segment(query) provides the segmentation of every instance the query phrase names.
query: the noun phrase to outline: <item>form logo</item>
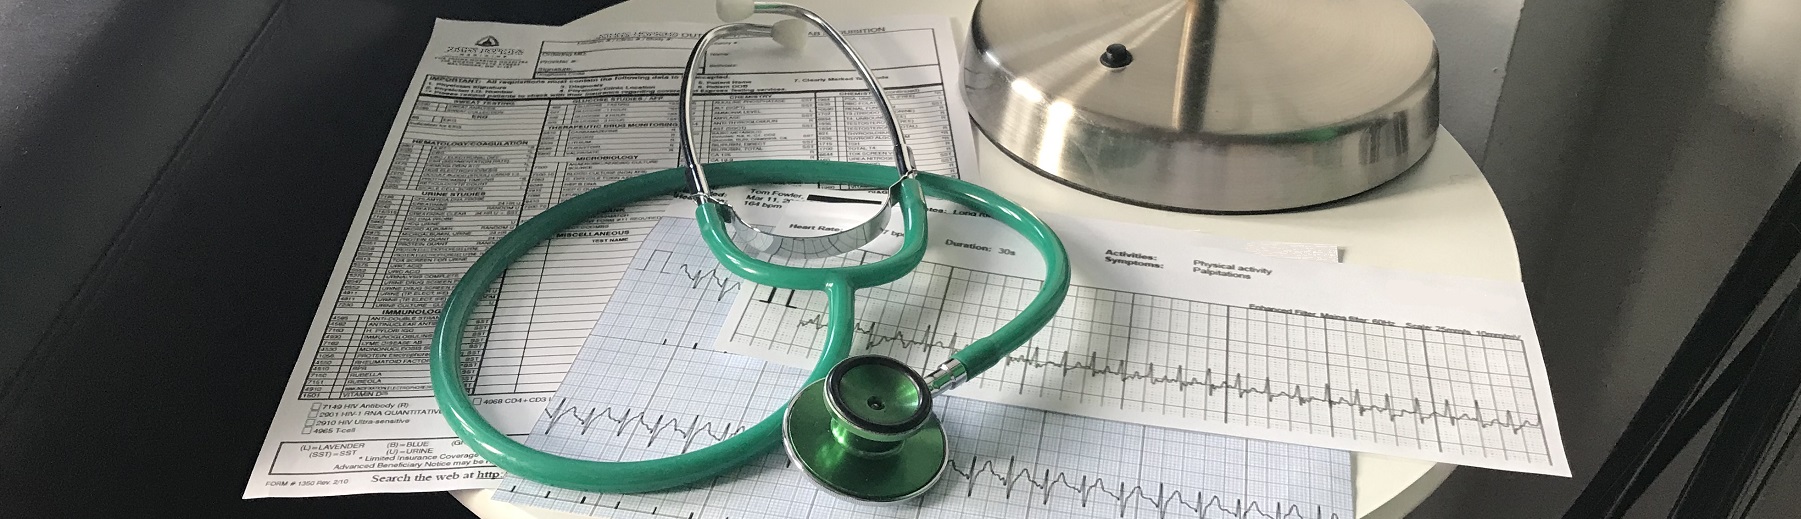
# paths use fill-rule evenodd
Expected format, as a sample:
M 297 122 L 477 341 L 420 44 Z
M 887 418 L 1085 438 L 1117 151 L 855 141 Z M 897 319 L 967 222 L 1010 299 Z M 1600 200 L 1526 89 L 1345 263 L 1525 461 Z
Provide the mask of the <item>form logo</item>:
M 491 47 L 498 46 L 499 44 L 498 40 L 493 36 L 489 35 L 478 40 L 474 45 L 481 47 Z

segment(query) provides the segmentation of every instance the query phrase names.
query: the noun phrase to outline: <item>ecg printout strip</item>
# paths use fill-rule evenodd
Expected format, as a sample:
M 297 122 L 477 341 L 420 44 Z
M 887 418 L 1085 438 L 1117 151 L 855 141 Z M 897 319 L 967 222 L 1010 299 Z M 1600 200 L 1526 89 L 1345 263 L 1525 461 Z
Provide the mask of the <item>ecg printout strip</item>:
M 1192 246 L 1188 232 L 1044 214 L 1062 236 L 1071 256 L 1076 282 L 1048 328 L 985 373 L 954 391 L 953 395 L 1087 416 L 1500 469 L 1568 476 L 1569 472 L 1528 310 L 1518 284 L 1264 257 L 1232 250 Z M 857 353 L 883 353 L 926 371 L 975 338 L 985 336 L 1016 315 L 1039 289 L 1043 265 L 1027 243 L 993 220 L 974 219 L 966 224 L 933 226 L 928 261 L 904 279 L 859 293 Z M 809 365 L 823 334 L 824 295 L 755 285 L 742 291 L 718 348 L 794 365 Z M 822 266 L 856 264 L 884 257 L 871 249 L 817 262 Z
M 952 448 L 951 465 L 939 485 L 921 499 L 896 507 L 869 507 L 842 501 L 821 491 L 778 451 L 745 468 L 689 488 L 642 495 L 597 494 L 553 488 L 512 476 L 494 494 L 497 500 L 569 512 L 617 518 L 767 518 L 868 516 L 879 517 L 1026 517 L 1031 516 L 1141 518 L 1182 517 L 1284 519 L 1353 518 L 1350 455 L 1346 452 L 1080 417 L 953 397 L 941 397 L 938 402 Z M 659 222 L 640 249 L 567 378 L 524 442 L 529 446 L 563 456 L 609 461 L 667 456 L 703 447 L 740 431 L 782 404 L 805 379 L 802 370 L 709 349 L 742 282 L 721 270 L 700 239 L 693 219 L 670 217 Z
M 515 226 L 563 200 L 610 182 L 677 165 L 676 89 L 689 49 L 710 23 L 578 23 L 557 27 L 439 20 L 400 109 L 246 488 L 245 497 L 285 497 L 484 488 L 497 484 L 500 473 L 459 442 L 438 414 L 428 374 L 428 352 L 438 312 L 450 290 L 478 256 Z M 558 386 L 642 237 L 661 216 L 665 204 L 652 202 L 602 214 L 532 249 L 493 286 L 468 325 L 462 362 L 465 384 L 484 414 L 500 431 L 523 436 Z M 883 163 L 892 160 L 888 134 L 864 85 L 832 45 L 816 43 L 797 54 L 766 38 L 729 39 L 716 44 L 693 106 L 700 157 L 707 162 L 779 158 Z M 922 169 L 952 175 L 974 167 L 973 135 L 965 117 L 950 25 L 945 17 L 894 17 L 840 23 L 871 69 L 881 76 Z

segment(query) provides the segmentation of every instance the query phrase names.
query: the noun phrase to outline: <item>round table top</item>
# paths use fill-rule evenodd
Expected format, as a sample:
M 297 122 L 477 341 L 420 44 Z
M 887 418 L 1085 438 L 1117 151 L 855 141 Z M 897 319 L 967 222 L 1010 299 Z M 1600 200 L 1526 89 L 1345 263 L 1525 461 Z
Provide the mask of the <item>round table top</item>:
M 1252 240 L 1330 244 L 1342 247 L 1342 260 L 1347 263 L 1510 281 L 1520 280 L 1518 259 L 1511 231 L 1495 195 L 1476 165 L 1455 139 L 1441 128 L 1434 149 L 1415 167 L 1389 183 L 1345 201 L 1310 210 L 1277 214 L 1224 216 L 1175 213 L 1114 202 L 1068 188 L 1020 166 L 978 133 L 979 171 L 973 180 L 1030 209 L 1197 231 Z M 1452 465 L 1357 452 L 1354 457 L 1356 516 L 1367 519 L 1404 517 L 1450 475 Z M 937 14 L 951 17 L 960 42 L 976 0 L 911 0 L 907 2 L 877 2 L 838 0 L 807 0 L 803 4 L 826 18 L 847 20 L 902 14 Z M 713 0 L 632 0 L 590 15 L 578 23 L 668 21 L 716 22 Z M 492 490 L 451 492 L 463 504 L 483 519 L 565 519 L 579 516 L 491 501 Z

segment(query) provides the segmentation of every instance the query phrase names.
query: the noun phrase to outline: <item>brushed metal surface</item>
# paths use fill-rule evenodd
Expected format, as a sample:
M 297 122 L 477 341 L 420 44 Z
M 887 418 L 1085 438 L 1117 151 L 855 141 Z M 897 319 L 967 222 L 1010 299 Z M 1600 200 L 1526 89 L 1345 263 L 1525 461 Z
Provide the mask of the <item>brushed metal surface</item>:
M 1002 150 L 1043 175 L 1103 196 L 1146 206 L 1194 212 L 1267 212 L 1311 206 L 1354 195 L 1394 178 L 1418 161 L 1432 146 L 1438 123 L 1437 56 L 1431 31 L 1404 0 L 982 0 L 975 8 L 965 60 L 965 92 L 973 120 Z M 1101 57 L 1112 44 L 1124 44 L 1132 56 L 1129 65 L 1104 66 Z

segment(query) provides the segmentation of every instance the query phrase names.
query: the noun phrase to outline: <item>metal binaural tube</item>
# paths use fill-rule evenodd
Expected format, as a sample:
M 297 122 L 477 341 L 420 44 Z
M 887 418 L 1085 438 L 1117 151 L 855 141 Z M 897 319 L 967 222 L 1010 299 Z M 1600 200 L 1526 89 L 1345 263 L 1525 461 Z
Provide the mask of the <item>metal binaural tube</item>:
M 865 80 L 879 111 L 883 114 L 887 129 L 894 146 L 896 165 L 903 179 L 915 173 L 911 148 L 907 143 L 898 120 L 882 88 L 876 78 L 839 31 L 815 13 L 797 5 L 780 2 L 755 2 L 755 12 L 762 13 L 781 14 L 804 20 L 819 28 L 841 51 Z
M 732 225 L 731 241 L 743 250 L 791 259 L 808 259 L 840 255 L 864 246 L 883 234 L 893 207 L 901 201 L 901 182 L 915 176 L 914 161 L 897 118 L 878 81 L 847 41 L 827 22 L 809 10 L 790 4 L 775 2 L 750 2 L 746 0 L 727 0 L 720 3 L 720 17 L 730 20 L 743 18 L 758 12 L 790 16 L 773 26 L 747 23 L 730 23 L 716 27 L 702 34 L 689 55 L 678 90 L 677 127 L 680 160 L 687 173 L 687 184 L 696 203 L 704 207 L 713 203 L 724 221 Z M 765 231 L 743 220 L 727 203 L 712 196 L 710 183 L 697 148 L 693 104 L 701 70 L 706 66 L 708 46 L 720 39 L 733 36 L 771 37 L 790 49 L 802 47 L 807 37 L 806 22 L 818 27 L 837 47 L 863 79 L 883 117 L 894 146 L 894 161 L 898 174 L 883 205 L 869 218 L 861 223 L 824 236 L 787 236 Z
M 689 172 L 689 184 L 698 201 L 709 200 L 710 186 L 696 148 L 693 133 L 694 122 L 691 104 L 698 81 L 699 71 L 705 67 L 706 50 L 714 42 L 722 38 L 734 36 L 774 37 L 777 29 L 768 25 L 745 23 L 731 23 L 718 26 L 706 32 L 700 37 L 690 55 L 684 70 L 678 94 L 678 134 L 681 159 Z M 811 11 L 796 5 L 780 2 L 754 2 L 755 13 L 779 14 L 805 21 L 820 29 L 825 36 L 832 41 L 864 81 L 883 119 L 893 145 L 895 166 L 902 180 L 916 173 L 911 149 L 907 142 L 897 117 L 879 82 L 864 62 L 842 35 L 826 21 Z M 721 8 L 722 15 L 728 9 Z
M 702 34 L 690 55 L 685 67 L 678 92 L 677 120 L 680 157 L 688 171 L 688 185 L 698 199 L 706 199 L 711 191 L 694 143 L 693 128 L 692 98 L 698 82 L 698 75 L 696 71 L 705 67 L 706 50 L 715 40 L 729 36 L 770 36 L 773 31 L 770 26 L 746 23 L 737 23 L 717 26 Z

